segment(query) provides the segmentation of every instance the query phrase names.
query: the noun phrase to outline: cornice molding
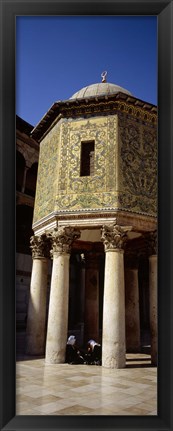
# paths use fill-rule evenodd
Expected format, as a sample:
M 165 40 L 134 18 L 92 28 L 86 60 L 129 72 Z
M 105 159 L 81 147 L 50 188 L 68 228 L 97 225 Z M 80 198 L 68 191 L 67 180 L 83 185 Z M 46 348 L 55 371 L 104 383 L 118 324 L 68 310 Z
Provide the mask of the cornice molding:
M 153 127 L 157 125 L 157 108 L 156 106 L 131 96 L 121 93 L 117 93 L 116 95 L 95 97 L 85 99 L 67 100 L 54 103 L 50 109 L 32 131 L 30 135 L 40 143 L 47 133 L 51 130 L 54 124 L 62 118 L 72 118 L 97 116 L 100 115 L 120 113 L 126 116 L 128 115 L 137 121 L 153 125 Z

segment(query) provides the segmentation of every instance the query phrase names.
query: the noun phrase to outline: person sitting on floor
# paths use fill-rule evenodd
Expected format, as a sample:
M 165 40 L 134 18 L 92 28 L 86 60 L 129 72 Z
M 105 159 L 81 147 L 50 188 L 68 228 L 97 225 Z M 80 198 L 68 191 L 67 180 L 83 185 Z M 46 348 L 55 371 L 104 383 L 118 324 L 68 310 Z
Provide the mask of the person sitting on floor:
M 92 365 L 101 365 L 101 358 L 102 352 L 101 345 L 94 340 L 93 341 L 92 339 L 88 341 L 88 347 L 87 360 L 88 364 Z
M 77 346 L 76 342 L 76 338 L 74 335 L 70 335 L 67 341 L 66 350 L 66 362 L 70 364 L 82 364 L 84 363 L 84 359 L 80 351 Z

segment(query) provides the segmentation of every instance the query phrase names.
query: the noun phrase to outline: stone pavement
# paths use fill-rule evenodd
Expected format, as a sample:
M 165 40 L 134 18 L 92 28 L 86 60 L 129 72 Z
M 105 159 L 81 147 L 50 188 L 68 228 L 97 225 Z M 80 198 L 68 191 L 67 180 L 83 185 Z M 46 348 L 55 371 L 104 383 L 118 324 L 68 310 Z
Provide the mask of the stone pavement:
M 157 415 L 157 368 L 151 365 L 150 355 L 142 353 L 138 354 L 126 354 L 126 368 L 122 369 L 108 369 L 100 366 L 57 364 L 49 365 L 45 363 L 44 358 L 40 359 L 24 357 L 17 361 L 16 368 L 16 415 L 124 415 Z

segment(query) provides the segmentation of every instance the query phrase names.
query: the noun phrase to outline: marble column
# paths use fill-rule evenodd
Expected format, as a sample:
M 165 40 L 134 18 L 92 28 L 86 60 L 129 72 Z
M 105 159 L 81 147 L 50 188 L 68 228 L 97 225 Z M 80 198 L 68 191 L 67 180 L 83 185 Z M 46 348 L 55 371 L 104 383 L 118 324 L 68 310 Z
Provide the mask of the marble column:
M 80 292 L 80 323 L 81 321 L 84 326 L 84 313 L 85 295 L 85 278 L 86 274 L 85 265 L 85 256 L 83 252 L 81 255 L 80 278 L 80 287 L 81 285 Z M 83 341 L 84 343 L 84 340 Z
M 81 329 L 80 340 L 81 346 L 84 345 L 84 322 L 85 304 L 85 277 L 86 273 L 85 268 L 85 254 L 83 253 L 81 254 L 80 255 L 80 266 L 79 273 L 80 271 L 79 277 L 80 283 L 79 302 L 78 308 L 80 325 Z
M 80 236 L 80 233 L 77 229 L 69 227 L 65 227 L 60 229 L 55 229 L 52 233 L 52 250 L 53 262 L 51 283 L 49 307 L 47 336 L 46 345 L 46 363 L 65 363 L 65 356 L 68 327 L 68 316 L 69 294 L 69 262 L 71 246 L 72 242 Z
M 86 271 L 85 278 L 85 301 L 84 324 L 84 338 L 85 344 L 89 339 L 93 339 L 99 342 L 99 264 L 97 255 L 93 252 L 85 253 L 85 273 Z
M 127 239 L 127 231 L 131 230 L 131 227 L 120 226 L 115 223 L 114 225 L 105 225 L 102 229 L 102 239 L 104 243 L 105 251 L 106 255 L 105 266 L 104 293 L 103 308 L 103 324 L 102 347 L 102 366 L 109 368 L 125 368 L 126 360 L 125 353 L 126 355 L 125 331 L 125 303 L 124 280 L 124 252 L 123 248 L 124 244 Z
M 153 365 L 157 365 L 157 342 L 158 344 L 157 335 L 157 253 L 156 255 L 157 247 L 157 235 L 156 231 L 150 234 L 150 246 L 149 267 L 149 287 L 150 309 L 150 322 L 151 344 L 151 361 Z
M 126 350 L 129 352 L 140 352 L 140 322 L 139 301 L 139 297 L 138 274 L 138 260 L 136 256 L 128 253 L 127 259 L 125 259 L 126 263 L 125 270 L 125 305 L 126 327 Z
M 28 310 L 27 322 L 26 335 L 26 353 L 32 355 L 40 355 L 44 354 L 45 348 L 45 334 L 46 312 L 47 283 L 48 279 L 48 244 L 46 235 L 42 234 L 44 235 L 39 236 L 35 236 L 31 237 L 31 243 L 33 262 L 31 279 L 30 294 Z
M 153 365 L 157 365 L 157 342 L 158 344 L 157 335 L 157 231 L 155 230 L 144 235 L 146 243 L 145 243 L 147 251 L 149 258 L 149 312 L 150 326 L 151 348 L 151 362 Z

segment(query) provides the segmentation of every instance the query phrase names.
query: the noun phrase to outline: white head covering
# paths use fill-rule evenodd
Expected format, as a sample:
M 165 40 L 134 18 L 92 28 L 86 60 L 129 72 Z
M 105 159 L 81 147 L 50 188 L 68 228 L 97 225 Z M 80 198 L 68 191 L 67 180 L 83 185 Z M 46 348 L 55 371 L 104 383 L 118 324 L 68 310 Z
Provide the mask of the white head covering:
M 76 337 L 74 335 L 70 335 L 67 341 L 67 344 L 72 345 L 74 345 L 76 341 Z
M 92 339 L 88 341 L 88 345 L 89 343 L 93 351 L 94 346 L 97 345 L 96 341 Z

